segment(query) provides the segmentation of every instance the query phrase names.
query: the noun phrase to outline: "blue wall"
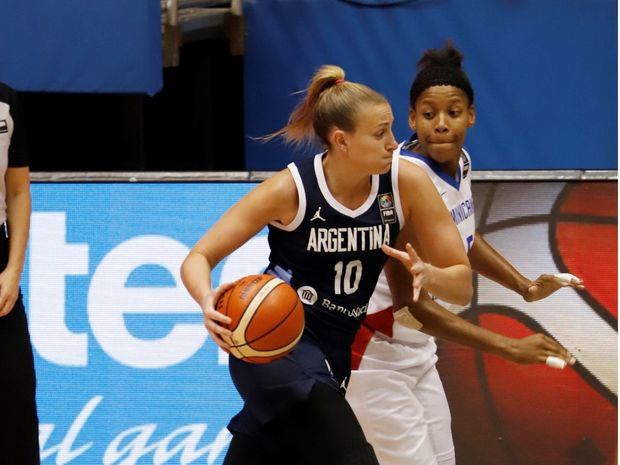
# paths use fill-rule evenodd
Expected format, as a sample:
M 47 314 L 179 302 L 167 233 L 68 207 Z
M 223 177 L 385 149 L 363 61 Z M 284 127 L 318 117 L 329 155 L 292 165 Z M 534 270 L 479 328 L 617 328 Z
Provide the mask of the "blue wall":
M 247 38 L 245 78 L 246 169 L 268 170 L 279 169 L 296 156 L 280 143 L 259 144 L 250 138 L 281 128 L 299 97 L 291 94 L 304 88 L 313 72 L 322 64 L 333 63 L 344 67 L 348 79 L 365 83 L 386 95 L 394 106 L 396 138 L 407 138 L 408 89 L 415 70 L 415 63 L 424 49 L 441 46 L 446 38 L 452 38 L 465 55 L 464 64 L 476 91 L 477 124 L 468 135 L 467 146 L 472 151 L 475 169 L 617 169 L 617 3 L 612 0 L 363 0 L 346 2 L 341 0 L 256 0 L 245 3 Z
M 0 79 L 21 91 L 82 92 L 156 93 L 162 86 L 162 62 L 159 1 L 145 0 L 2 0 L 1 5 L 0 24 Z

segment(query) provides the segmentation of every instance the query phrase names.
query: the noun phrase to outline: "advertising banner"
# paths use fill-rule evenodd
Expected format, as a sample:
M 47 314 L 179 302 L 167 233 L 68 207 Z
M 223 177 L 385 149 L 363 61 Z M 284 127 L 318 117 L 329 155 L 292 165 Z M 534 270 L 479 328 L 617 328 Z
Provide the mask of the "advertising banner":
M 225 425 L 242 405 L 228 374 L 227 358 L 208 337 L 198 305 L 189 297 L 180 280 L 179 267 L 191 246 L 254 183 L 34 183 L 31 235 L 22 284 L 37 368 L 42 464 L 221 464 L 230 438 Z M 484 326 L 516 337 L 542 330 L 556 338 L 577 356 L 576 366 L 559 372 L 544 366 L 519 366 L 446 343 L 440 344 L 440 370 L 453 412 L 453 426 L 459 464 L 612 465 L 617 435 L 617 203 L 616 182 L 576 182 L 498 183 L 486 182 L 473 185 L 480 231 L 524 274 L 532 279 L 543 273 L 569 272 L 584 278 L 587 291 L 562 290 L 544 302 L 530 303 L 483 278 L 477 279 L 474 303 L 461 315 Z M 266 229 L 226 259 L 214 270 L 214 285 L 261 271 L 268 261 Z
M 523 182 L 519 183 L 479 183 L 473 185 L 478 229 L 519 271 L 532 280 L 544 273 L 569 272 L 584 279 L 586 291 L 562 289 L 543 301 L 527 303 L 518 295 L 482 277 L 476 277 L 473 305 L 460 316 L 487 328 L 515 338 L 543 331 L 555 338 L 577 357 L 576 366 L 560 371 L 543 365 L 529 366 L 519 365 L 445 342 L 439 344 L 439 369 L 451 408 L 453 433 L 458 465 L 577 465 L 613 465 L 617 450 L 617 196 L 617 182 L 543 183 Z

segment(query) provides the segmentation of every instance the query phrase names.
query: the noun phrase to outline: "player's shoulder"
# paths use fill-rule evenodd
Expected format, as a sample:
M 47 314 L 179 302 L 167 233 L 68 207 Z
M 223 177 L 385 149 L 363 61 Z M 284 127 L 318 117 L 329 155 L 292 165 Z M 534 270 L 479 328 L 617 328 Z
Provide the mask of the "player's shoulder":
M 404 163 L 399 163 L 398 172 L 398 183 L 401 194 L 407 197 L 419 193 L 420 189 L 430 188 L 434 189 L 432 180 L 424 167 L 416 163 L 402 162 Z
M 288 167 L 277 172 L 262 182 L 262 188 L 268 190 L 274 195 L 281 199 L 285 199 L 290 198 L 291 195 L 295 195 L 297 191 L 294 172 L 289 164 Z
M 401 176 L 408 177 L 412 177 L 414 178 L 418 176 L 428 175 L 424 161 L 420 159 L 422 156 L 410 150 L 410 141 L 406 141 L 399 144 L 393 155 L 398 158 L 399 161 L 398 165 L 399 179 Z
M 427 176 L 426 171 L 422 165 L 414 162 L 408 163 L 406 162 L 402 163 L 402 161 L 399 165 L 399 175 L 410 177 L 423 176 Z M 400 157 L 401 161 L 403 160 L 403 157 Z
M 275 173 L 266 179 L 257 186 L 246 196 L 248 204 L 253 211 L 267 212 L 269 218 L 269 222 L 276 221 L 282 224 L 288 224 L 295 216 L 297 212 L 299 195 L 296 186 L 295 180 L 288 169 L 284 169 Z

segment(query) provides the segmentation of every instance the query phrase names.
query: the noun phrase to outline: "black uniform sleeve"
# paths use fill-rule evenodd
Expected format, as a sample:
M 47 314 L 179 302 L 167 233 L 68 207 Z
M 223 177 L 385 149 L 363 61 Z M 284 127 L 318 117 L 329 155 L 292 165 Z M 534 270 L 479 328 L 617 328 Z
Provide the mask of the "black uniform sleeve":
M 8 102 L 10 115 L 13 120 L 14 126 L 8 153 L 8 167 L 25 167 L 29 165 L 29 160 L 23 111 L 18 97 L 15 91 L 9 88 Z

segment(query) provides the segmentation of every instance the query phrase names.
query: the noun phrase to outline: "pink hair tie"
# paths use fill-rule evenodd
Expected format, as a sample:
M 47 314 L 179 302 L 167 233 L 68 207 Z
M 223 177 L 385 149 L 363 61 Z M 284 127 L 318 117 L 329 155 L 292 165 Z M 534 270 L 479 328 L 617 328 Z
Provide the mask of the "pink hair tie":
M 345 82 L 345 80 L 343 79 L 338 79 L 335 81 L 335 85 L 337 85 Z

